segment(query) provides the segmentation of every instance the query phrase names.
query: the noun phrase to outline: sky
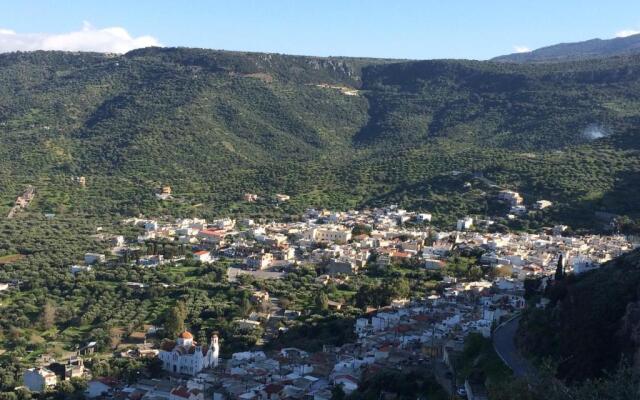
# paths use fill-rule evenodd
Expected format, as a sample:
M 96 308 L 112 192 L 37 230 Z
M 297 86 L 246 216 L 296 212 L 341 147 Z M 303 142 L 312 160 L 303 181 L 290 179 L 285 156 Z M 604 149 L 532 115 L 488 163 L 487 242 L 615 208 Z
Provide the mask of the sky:
M 640 0 L 385 0 L 228 0 L 224 1 L 208 0 L 0 0 L 0 52 L 38 50 L 94 51 L 122 53 L 135 48 L 151 46 L 177 46 L 324 56 L 360 56 L 413 59 L 454 58 L 487 59 L 498 55 L 524 51 L 558 43 L 629 35 L 640 32 Z

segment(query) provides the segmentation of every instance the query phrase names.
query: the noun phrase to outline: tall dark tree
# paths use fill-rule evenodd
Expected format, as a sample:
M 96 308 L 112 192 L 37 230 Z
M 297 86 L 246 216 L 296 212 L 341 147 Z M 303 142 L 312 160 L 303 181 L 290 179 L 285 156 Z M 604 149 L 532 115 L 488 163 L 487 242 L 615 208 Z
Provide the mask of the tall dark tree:
M 563 279 L 564 277 L 563 254 L 560 254 L 558 259 L 557 266 L 555 274 L 555 280 L 559 281 Z
M 346 397 L 346 395 L 342 385 L 338 385 L 334 386 L 331 392 L 332 394 L 331 399 L 334 400 L 344 400 Z
M 165 319 L 165 331 L 169 338 L 173 338 L 185 330 L 185 325 L 184 323 L 187 316 L 187 311 L 184 302 L 178 302 L 175 306 L 170 309 Z
M 329 300 L 327 294 L 321 291 L 317 296 L 316 295 L 315 302 L 316 308 L 320 311 L 324 311 L 328 309 L 328 302 Z

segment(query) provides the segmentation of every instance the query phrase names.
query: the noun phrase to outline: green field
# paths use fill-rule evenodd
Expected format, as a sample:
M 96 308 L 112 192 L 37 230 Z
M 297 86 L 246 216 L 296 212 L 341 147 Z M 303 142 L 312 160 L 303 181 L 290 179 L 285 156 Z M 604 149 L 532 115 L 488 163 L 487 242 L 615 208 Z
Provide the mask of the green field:
M 0 256 L 0 265 L 9 264 L 11 264 L 16 262 L 24 258 L 24 255 L 18 254 L 8 254 L 10 255 Z

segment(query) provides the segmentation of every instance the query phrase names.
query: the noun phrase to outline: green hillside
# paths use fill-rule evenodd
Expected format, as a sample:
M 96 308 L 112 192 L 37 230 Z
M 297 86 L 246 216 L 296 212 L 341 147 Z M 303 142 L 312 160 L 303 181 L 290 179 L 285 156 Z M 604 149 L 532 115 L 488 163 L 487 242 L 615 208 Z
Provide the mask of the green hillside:
M 347 208 L 396 202 L 404 206 L 433 211 L 438 222 L 447 223 L 464 213 L 486 214 L 492 210 L 493 183 L 522 191 L 528 202 L 544 197 L 559 205 L 551 212 L 532 217 L 533 226 L 563 221 L 589 228 L 601 226 L 593 218 L 594 209 L 639 218 L 637 202 L 640 161 L 637 126 L 640 119 L 640 57 L 566 63 L 526 65 L 468 61 L 409 61 L 344 58 L 324 58 L 188 49 L 149 48 L 118 56 L 84 53 L 41 52 L 0 55 L 0 212 L 4 213 L 26 184 L 34 184 L 40 192 L 32 208 L 59 214 L 109 216 L 124 214 L 171 212 L 176 215 L 227 213 L 269 213 L 297 212 L 308 206 Z M 268 201 L 249 205 L 240 200 L 245 190 L 267 197 L 280 192 L 292 195 L 292 201 L 276 210 Z M 162 183 L 172 185 L 175 200 L 160 203 L 153 194 Z M 87 187 L 82 189 L 70 179 L 75 176 L 87 176 Z M 594 139 L 591 132 L 601 132 L 605 137 Z M 462 191 L 465 181 L 473 185 Z

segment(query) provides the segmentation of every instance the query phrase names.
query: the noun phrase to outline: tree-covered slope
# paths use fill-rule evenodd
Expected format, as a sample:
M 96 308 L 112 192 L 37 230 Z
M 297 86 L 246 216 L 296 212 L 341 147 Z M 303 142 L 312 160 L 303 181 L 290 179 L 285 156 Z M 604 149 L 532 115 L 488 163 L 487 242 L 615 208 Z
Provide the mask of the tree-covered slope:
M 472 61 L 425 61 L 373 66 L 364 70 L 363 87 L 370 90 L 371 114 L 370 126 L 362 132 L 362 139 L 388 138 L 395 143 L 409 135 L 412 140 L 423 140 L 429 137 L 443 137 L 476 143 L 481 146 L 529 150 L 548 150 L 576 143 L 587 143 L 592 137 L 583 132 L 591 125 L 600 125 L 604 131 L 625 132 L 638 122 L 639 97 L 634 93 L 640 85 L 640 57 L 625 60 L 613 59 L 594 62 L 579 62 L 551 65 L 509 65 Z M 409 140 L 400 144 L 415 144 Z
M 538 65 L 446 60 L 413 62 L 349 58 L 324 58 L 188 49 L 149 48 L 118 56 L 84 53 L 45 52 L 0 54 L 0 212 L 4 212 L 28 182 L 40 190 L 33 208 L 59 213 L 104 215 L 170 212 L 175 214 L 274 211 L 267 203 L 248 205 L 238 201 L 246 190 L 268 197 L 277 192 L 289 193 L 293 200 L 280 211 L 294 212 L 308 206 L 352 207 L 393 202 L 434 211 L 437 219 L 446 222 L 464 213 L 488 213 L 494 188 L 484 180 L 474 181 L 471 191 L 461 187 L 479 173 L 497 184 L 521 190 L 529 201 L 544 196 L 560 205 L 554 212 L 538 217 L 540 225 L 581 215 L 586 207 L 637 216 L 640 210 L 619 193 L 636 192 L 639 165 L 637 124 L 640 117 L 640 58 L 632 58 Z M 173 186 L 174 201 L 158 202 L 153 193 L 162 183 Z M 88 184 L 83 190 L 71 181 L 72 176 L 86 176 Z
M 623 364 L 637 369 L 640 361 L 640 251 L 636 250 L 608 263 L 600 269 L 578 277 L 572 276 L 548 289 L 546 295 L 552 300 L 546 309 L 529 309 L 521 320 L 519 341 L 523 349 L 540 358 L 551 358 L 557 365 L 559 377 L 579 381 L 589 378 L 602 377 L 607 372 L 612 372 Z

